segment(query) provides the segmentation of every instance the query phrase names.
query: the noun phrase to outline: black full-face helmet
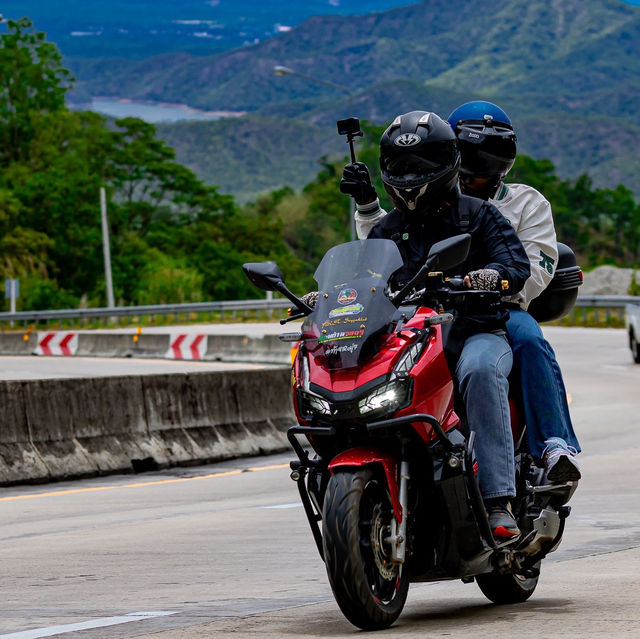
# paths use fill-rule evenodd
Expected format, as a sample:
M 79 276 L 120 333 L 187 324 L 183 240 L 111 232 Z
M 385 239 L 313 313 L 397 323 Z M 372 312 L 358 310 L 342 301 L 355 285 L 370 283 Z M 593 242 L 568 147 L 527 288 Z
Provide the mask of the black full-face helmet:
M 516 145 L 517 139 L 508 115 L 497 105 L 484 101 L 474 101 L 462 105 L 453 111 L 447 120 L 457 136 L 461 155 L 461 165 L 460 172 L 461 180 L 474 177 L 487 178 L 496 185 L 504 178 L 513 165 L 516 157 Z
M 436 114 L 424 111 L 412 111 L 396 118 L 382 135 L 380 143 L 380 156 L 381 176 L 386 190 L 395 207 L 402 211 L 414 214 L 423 214 L 440 207 L 441 203 L 456 189 L 460 159 L 456 138 L 450 126 Z

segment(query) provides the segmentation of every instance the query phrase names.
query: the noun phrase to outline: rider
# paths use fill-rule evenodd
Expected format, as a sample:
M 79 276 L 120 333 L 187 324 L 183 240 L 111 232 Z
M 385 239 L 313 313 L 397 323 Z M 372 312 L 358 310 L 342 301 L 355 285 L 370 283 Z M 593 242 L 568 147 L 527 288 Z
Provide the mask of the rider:
M 545 481 L 556 483 L 581 479 L 575 455 L 580 448 L 572 426 L 562 376 L 552 348 L 544 338 L 538 324 L 526 311 L 529 303 L 544 290 L 552 279 L 557 257 L 556 237 L 550 205 L 541 194 L 531 187 L 519 184 L 504 184 L 503 180 L 513 164 L 516 156 L 516 136 L 507 113 L 490 102 L 476 101 L 461 105 L 450 114 L 449 122 L 457 137 L 461 153 L 460 186 L 462 192 L 487 200 L 498 208 L 513 227 L 524 245 L 531 264 L 531 275 L 524 287 L 512 300 L 513 306 L 507 328 L 514 355 L 514 372 L 520 379 L 530 452 L 545 467 Z M 364 165 L 357 163 L 345 167 L 344 192 L 352 192 L 358 206 L 356 217 L 359 237 L 366 237 L 368 232 L 386 213 L 379 205 Z
M 529 262 L 523 247 L 510 225 L 493 205 L 461 194 L 457 187 L 460 157 L 455 136 L 448 124 L 435 114 L 422 111 L 414 111 L 397 117 L 383 134 L 380 143 L 380 165 L 385 189 L 396 207 L 368 232 L 369 238 L 391 238 L 398 244 L 405 266 L 396 276 L 396 285 L 402 285 L 411 278 L 424 263 L 430 247 L 436 242 L 464 232 L 471 233 L 472 241 L 469 258 L 457 268 L 467 273 L 465 280 L 470 289 L 505 290 L 507 294 L 516 294 L 529 276 Z M 480 485 L 494 536 L 504 538 L 516 537 L 520 532 L 508 505 L 515 494 L 515 473 L 508 401 L 508 377 L 512 364 L 512 353 L 504 331 L 505 313 L 470 319 L 465 325 L 464 341 L 455 372 L 466 407 L 468 426 L 478 433 L 477 453 Z M 340 190 L 354 196 L 361 212 L 363 201 L 378 202 L 365 165 L 359 164 L 346 166 Z

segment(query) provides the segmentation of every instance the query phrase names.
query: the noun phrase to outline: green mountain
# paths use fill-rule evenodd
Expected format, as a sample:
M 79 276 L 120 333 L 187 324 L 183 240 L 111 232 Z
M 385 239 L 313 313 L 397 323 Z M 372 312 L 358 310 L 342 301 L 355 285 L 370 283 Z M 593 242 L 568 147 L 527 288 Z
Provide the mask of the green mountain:
M 572 176 L 587 171 L 604 187 L 619 179 L 640 193 L 640 178 L 634 151 L 639 129 L 627 123 L 640 121 L 640 8 L 615 0 L 565 0 L 561 2 L 508 0 L 490 10 L 479 0 L 426 0 L 415 4 L 365 16 L 327 16 L 311 18 L 295 28 L 256 45 L 210 56 L 168 55 L 136 62 L 103 60 L 79 62 L 74 68 L 80 80 L 80 90 L 90 94 L 185 103 L 205 109 L 244 111 L 253 116 L 272 118 L 270 127 L 250 119 L 162 127 L 162 135 L 177 147 L 179 158 L 203 176 L 233 193 L 246 195 L 287 180 L 296 187 L 308 180 L 315 165 L 297 155 L 301 134 L 315 143 L 308 145 L 312 160 L 332 149 L 336 119 L 349 113 L 347 92 L 294 76 L 276 77 L 272 68 L 281 63 L 309 76 L 347 87 L 352 93 L 355 114 L 377 123 L 388 122 L 396 113 L 416 108 L 431 109 L 445 116 L 462 101 L 480 98 L 496 101 L 511 114 L 518 131 L 521 151 L 552 159 L 563 175 Z M 230 169 L 239 150 L 228 143 L 243 131 L 249 132 L 262 159 L 240 161 L 256 165 L 249 181 L 258 188 L 238 191 L 238 173 Z M 182 137 L 192 126 L 199 135 Z

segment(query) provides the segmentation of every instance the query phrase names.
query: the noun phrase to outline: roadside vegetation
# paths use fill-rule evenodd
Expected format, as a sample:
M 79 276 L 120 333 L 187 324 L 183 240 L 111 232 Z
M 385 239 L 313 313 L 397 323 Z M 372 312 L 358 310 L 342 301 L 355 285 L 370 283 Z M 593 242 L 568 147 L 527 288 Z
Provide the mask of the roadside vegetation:
M 328 247 L 348 239 L 349 200 L 337 189 L 345 157 L 322 157 L 317 177 L 298 192 L 287 186 L 266 194 L 244 206 L 205 183 L 189 169 L 176 162 L 173 148 L 157 137 L 155 127 L 134 117 L 111 121 L 95 113 L 68 111 L 64 97 L 74 83 L 73 75 L 63 66 L 59 50 L 25 18 L 8 22 L 8 29 L 0 38 L 0 279 L 19 278 L 22 287 L 17 309 L 31 310 L 106 305 L 98 189 L 104 185 L 107 193 L 115 294 L 117 303 L 125 305 L 172 303 L 259 297 L 239 269 L 243 261 L 277 260 L 293 290 L 299 293 L 312 289 L 314 268 Z M 574 248 L 584 269 L 606 263 L 627 266 L 640 266 L 640 208 L 629 188 L 595 189 L 587 175 L 568 181 L 556 175 L 552 162 L 520 156 L 510 179 L 526 182 L 541 190 L 553 205 L 559 238 Z M 377 144 L 382 128 L 364 124 L 365 136 L 358 144 L 358 157 L 371 168 L 380 194 L 384 193 L 377 170 Z

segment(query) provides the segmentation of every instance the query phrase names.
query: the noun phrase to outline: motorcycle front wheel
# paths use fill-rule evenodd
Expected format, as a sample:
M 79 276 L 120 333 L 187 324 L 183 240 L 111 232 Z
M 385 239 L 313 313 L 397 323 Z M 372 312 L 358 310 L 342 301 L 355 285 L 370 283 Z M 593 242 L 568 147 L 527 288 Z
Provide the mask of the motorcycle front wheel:
M 375 474 L 372 468 L 339 470 L 331 476 L 325 494 L 323 510 L 323 542 L 325 563 L 330 583 L 336 600 L 345 617 L 354 625 L 364 630 L 373 630 L 387 628 L 398 618 L 404 606 L 409 586 L 408 572 L 405 566 L 391 563 L 391 549 L 387 539 L 390 534 L 393 515 L 391 502 L 385 480 Z

